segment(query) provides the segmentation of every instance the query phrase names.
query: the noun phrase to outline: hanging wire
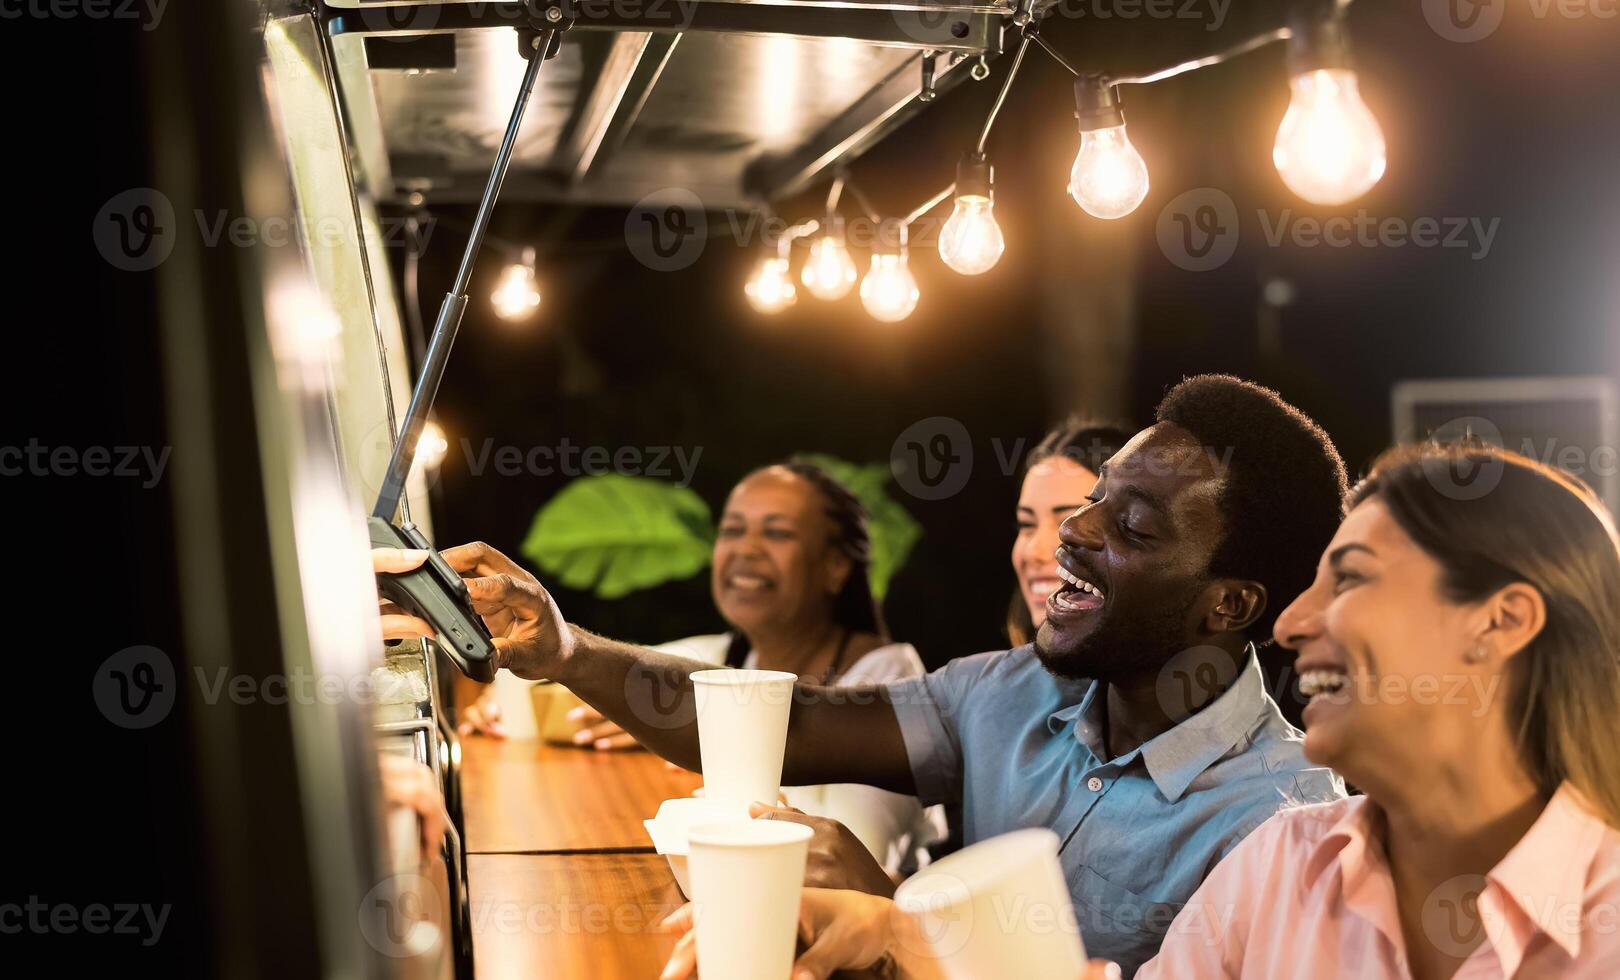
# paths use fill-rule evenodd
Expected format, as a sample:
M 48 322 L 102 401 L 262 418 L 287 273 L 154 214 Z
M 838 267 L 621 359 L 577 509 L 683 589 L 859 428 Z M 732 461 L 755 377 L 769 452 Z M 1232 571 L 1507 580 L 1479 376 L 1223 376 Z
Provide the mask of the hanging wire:
M 1076 68 L 1060 53 L 1047 42 L 1040 34 L 1032 32 L 1026 36 L 1031 39 L 1059 64 L 1077 78 L 1082 73 Z
M 976 146 L 976 153 L 983 156 L 989 135 L 1012 84 L 1017 75 L 1029 44 L 1038 35 L 1025 31 L 1011 67 L 985 121 Z
M 906 227 L 913 223 L 953 194 L 955 189 L 955 184 L 953 183 L 932 197 L 901 220 L 902 227 Z
M 1290 28 L 1284 27 L 1258 36 L 1215 54 L 1183 63 L 1143 76 L 1108 78 L 1107 83 L 1113 85 L 1135 85 L 1155 83 L 1193 71 L 1217 65 L 1276 42 L 1288 40 L 1293 35 Z

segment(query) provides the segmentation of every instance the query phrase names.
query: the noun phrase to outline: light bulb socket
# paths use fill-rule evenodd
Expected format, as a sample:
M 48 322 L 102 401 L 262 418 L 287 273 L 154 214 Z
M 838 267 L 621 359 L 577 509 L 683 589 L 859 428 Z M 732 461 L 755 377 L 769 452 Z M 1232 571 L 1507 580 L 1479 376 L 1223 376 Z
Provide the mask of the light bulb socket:
M 1290 19 L 1290 35 L 1287 52 L 1288 72 L 1291 77 L 1319 70 L 1348 70 L 1354 68 L 1348 32 L 1341 18 L 1330 3 L 1306 4 L 1296 10 Z
M 968 197 L 981 197 L 989 199 L 993 197 L 994 170 L 984 154 L 970 151 L 962 156 L 957 168 L 954 193 L 957 198 Z
M 828 214 L 821 224 L 821 237 L 840 240 L 845 239 L 845 223 L 842 216 L 835 212 Z
M 1111 84 L 1107 76 L 1100 74 L 1088 74 L 1077 77 L 1074 86 L 1080 132 L 1087 132 L 1123 126 L 1125 121 L 1116 86 Z

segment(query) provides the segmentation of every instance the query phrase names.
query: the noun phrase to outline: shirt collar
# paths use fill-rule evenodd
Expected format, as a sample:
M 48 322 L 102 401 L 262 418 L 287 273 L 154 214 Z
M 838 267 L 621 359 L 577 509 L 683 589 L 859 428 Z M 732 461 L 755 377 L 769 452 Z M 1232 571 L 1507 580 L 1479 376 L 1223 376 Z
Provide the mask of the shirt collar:
M 1500 924 L 1488 924 L 1487 934 L 1506 976 L 1514 975 L 1535 932 L 1544 933 L 1574 958 L 1580 954 L 1581 924 L 1585 914 L 1585 884 L 1608 826 L 1593 813 L 1579 791 L 1566 782 L 1561 785 L 1531 828 L 1487 875 L 1511 909 Z M 1364 798 L 1328 831 L 1307 856 L 1304 866 L 1305 888 L 1310 889 L 1337 860 L 1342 876 L 1342 888 L 1348 905 L 1375 922 L 1382 917 L 1371 874 L 1389 877 L 1382 850 L 1383 823 L 1378 805 Z M 1482 914 L 1489 918 L 1492 910 L 1483 903 Z M 1494 901 L 1482 895 L 1482 903 Z
M 1595 815 L 1579 791 L 1567 782 L 1561 785 L 1528 832 L 1487 875 L 1519 911 L 1520 950 L 1527 946 L 1530 931 L 1544 932 L 1572 957 L 1579 955 L 1581 944 L 1581 924 L 1585 911 L 1585 885 L 1608 825 Z
M 1221 758 L 1251 731 L 1256 720 L 1267 710 L 1269 700 L 1253 645 L 1245 653 L 1245 663 L 1234 683 L 1209 705 L 1142 745 L 1138 750 L 1161 794 L 1171 803 L 1177 802 L 1194 779 Z M 1075 736 L 1098 758 L 1103 759 L 1101 723 L 1103 684 L 1093 681 L 1079 702 L 1050 714 L 1047 727 L 1055 734 L 1071 722 L 1075 722 Z M 1128 760 L 1134 753 L 1121 758 Z

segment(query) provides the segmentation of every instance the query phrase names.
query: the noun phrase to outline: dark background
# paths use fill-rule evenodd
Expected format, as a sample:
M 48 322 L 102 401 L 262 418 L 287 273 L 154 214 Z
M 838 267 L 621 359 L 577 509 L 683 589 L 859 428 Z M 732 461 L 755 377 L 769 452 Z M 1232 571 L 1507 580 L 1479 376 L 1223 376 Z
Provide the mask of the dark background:
M 917 500 L 890 486 L 924 529 L 885 606 L 893 634 L 916 644 L 930 664 L 1000 645 L 1019 474 L 1001 468 L 996 452 L 1030 440 L 1073 405 L 1146 423 L 1165 388 L 1191 372 L 1228 371 L 1274 386 L 1326 426 L 1355 474 L 1391 441 L 1390 385 L 1403 378 L 1615 374 L 1619 309 L 1620 20 L 1535 15 L 1529 2 L 1511 2 L 1501 29 L 1479 44 L 1449 43 L 1431 29 L 1419 4 L 1361 0 L 1350 16 L 1363 93 L 1387 135 L 1389 172 L 1366 198 L 1339 209 L 1316 208 L 1291 195 L 1269 159 L 1288 94 L 1282 45 L 1161 84 L 1124 90 L 1130 133 L 1150 167 L 1153 189 L 1138 213 L 1113 223 L 1084 215 L 1064 191 L 1077 142 L 1068 75 L 1033 50 L 990 142 L 1007 253 L 988 275 L 961 278 L 922 248 L 911 259 L 923 296 L 916 313 L 897 325 L 870 320 L 854 294 L 832 305 L 808 297 L 774 318 L 749 309 L 741 288 L 760 250 L 733 241 L 725 213 L 709 213 L 709 244 L 693 267 L 666 274 L 645 269 L 624 246 L 625 211 L 503 203 L 494 232 L 539 247 L 544 306 L 536 320 L 519 326 L 495 318 L 484 301 L 504 260 L 487 252 L 436 412 L 452 443 L 439 483 L 441 541 L 483 538 L 514 553 L 536 510 L 567 478 L 472 476 L 459 440 L 527 448 L 571 444 L 703 448 L 693 487 L 715 508 L 744 472 L 797 451 L 825 451 L 855 462 L 884 461 L 905 426 L 936 414 L 960 419 L 973 437 L 974 472 L 964 492 L 940 503 Z M 1086 255 L 1123 263 L 1135 309 L 1135 354 L 1104 366 L 1127 379 L 1128 405 L 1096 405 L 1084 391 L 1054 390 L 1042 380 L 1054 291 L 1084 303 Z M 851 167 L 852 176 L 883 213 L 902 214 L 951 180 L 956 157 L 973 139 L 1011 57 L 1002 58 L 988 82 L 963 84 Z M 1146 71 L 1211 51 L 1281 22 L 1282 4 L 1233 5 L 1219 34 L 1197 21 L 1051 18 L 1045 34 L 1084 69 Z M 1257 210 L 1270 221 L 1366 212 L 1375 218 L 1500 220 L 1487 257 L 1476 261 L 1472 248 L 1269 246 Z M 719 628 L 703 576 L 609 603 L 561 589 L 560 601 L 573 619 L 633 640 L 656 641 Z M 1180 192 L 1207 185 L 1230 194 L 1242 218 L 1238 253 L 1217 271 L 1186 272 L 1165 259 L 1154 234 L 1159 212 Z M 458 230 L 436 225 L 422 269 L 429 323 L 463 241 Z M 1280 277 L 1295 293 L 1267 343 L 1260 329 L 1262 284 Z M 816 216 L 825 185 L 778 208 L 789 221 Z

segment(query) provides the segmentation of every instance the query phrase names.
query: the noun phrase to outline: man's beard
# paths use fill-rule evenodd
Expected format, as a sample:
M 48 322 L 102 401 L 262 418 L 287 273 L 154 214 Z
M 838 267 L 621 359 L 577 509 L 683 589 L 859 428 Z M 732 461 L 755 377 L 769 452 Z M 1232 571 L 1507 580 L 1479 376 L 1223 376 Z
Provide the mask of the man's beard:
M 1056 677 L 1071 680 L 1104 680 L 1157 669 L 1189 644 L 1186 636 L 1188 613 L 1205 583 L 1191 583 L 1185 594 L 1174 600 L 1156 604 L 1148 612 L 1126 619 L 1114 609 L 1107 610 L 1093 629 L 1080 639 L 1072 650 L 1050 651 L 1042 640 L 1048 635 L 1045 626 L 1037 634 L 1034 644 L 1035 653 L 1047 671 Z

